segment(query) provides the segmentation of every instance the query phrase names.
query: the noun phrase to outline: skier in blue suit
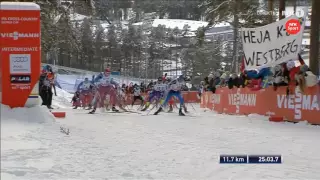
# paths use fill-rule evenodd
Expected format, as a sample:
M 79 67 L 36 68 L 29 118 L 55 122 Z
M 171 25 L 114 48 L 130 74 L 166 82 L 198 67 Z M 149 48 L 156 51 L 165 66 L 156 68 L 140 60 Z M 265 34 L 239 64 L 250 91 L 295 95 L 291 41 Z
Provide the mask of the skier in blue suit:
M 175 79 L 168 83 L 168 89 L 165 97 L 166 97 L 164 102 L 162 103 L 160 107 L 154 114 L 154 115 L 158 115 L 168 103 L 169 101 L 172 97 L 173 96 L 177 97 L 180 103 L 179 114 L 180 116 L 184 116 L 186 115 L 182 112 L 182 108 L 184 108 L 185 112 L 187 112 L 187 109 L 184 103 L 184 101 L 183 97 L 181 93 L 182 87 L 186 84 L 186 80 L 188 80 L 182 75 L 177 79 Z

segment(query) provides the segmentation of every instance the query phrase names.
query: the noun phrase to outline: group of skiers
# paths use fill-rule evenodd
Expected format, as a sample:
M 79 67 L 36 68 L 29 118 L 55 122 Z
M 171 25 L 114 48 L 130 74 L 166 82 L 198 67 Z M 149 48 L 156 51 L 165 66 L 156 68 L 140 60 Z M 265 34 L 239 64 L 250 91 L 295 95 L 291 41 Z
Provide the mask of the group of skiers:
M 189 79 L 188 79 L 182 75 L 177 78 L 173 79 L 165 77 L 159 77 L 156 83 L 150 88 L 148 92 L 148 97 L 145 101 L 143 97 L 140 86 L 136 84 L 131 88 L 129 92 L 124 88 L 119 86 L 119 85 L 111 76 L 111 72 L 109 68 L 105 68 L 105 72 L 101 73 L 95 78 L 91 82 L 87 77 L 83 82 L 79 84 L 78 89 L 73 98 L 72 101 L 75 109 L 81 106 L 82 107 L 92 111 L 88 112 L 93 115 L 99 106 L 100 108 L 105 107 L 108 111 L 111 104 L 111 110 L 115 112 L 120 112 L 116 108 L 116 104 L 123 111 L 127 111 L 125 103 L 127 98 L 129 94 L 133 96 L 131 105 L 134 105 L 137 100 L 140 100 L 141 104 L 141 111 L 146 111 L 154 101 L 155 107 L 159 105 L 159 109 L 154 113 L 156 115 L 163 111 L 165 107 L 169 106 L 169 112 L 173 111 L 174 101 L 172 97 L 175 96 L 179 100 L 180 106 L 179 111 L 179 115 L 183 116 L 185 115 L 182 110 L 187 111 L 181 92 L 182 88 Z

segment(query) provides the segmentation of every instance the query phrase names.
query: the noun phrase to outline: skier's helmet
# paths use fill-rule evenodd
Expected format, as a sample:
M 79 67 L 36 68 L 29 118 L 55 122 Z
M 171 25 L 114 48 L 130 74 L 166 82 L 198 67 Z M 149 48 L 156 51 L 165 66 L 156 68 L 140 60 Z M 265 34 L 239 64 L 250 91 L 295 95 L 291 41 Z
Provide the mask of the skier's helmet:
M 105 71 L 105 75 L 110 75 L 111 73 L 111 72 L 110 68 L 106 68 Z
M 86 82 L 90 81 L 89 80 L 87 77 L 83 80 Z

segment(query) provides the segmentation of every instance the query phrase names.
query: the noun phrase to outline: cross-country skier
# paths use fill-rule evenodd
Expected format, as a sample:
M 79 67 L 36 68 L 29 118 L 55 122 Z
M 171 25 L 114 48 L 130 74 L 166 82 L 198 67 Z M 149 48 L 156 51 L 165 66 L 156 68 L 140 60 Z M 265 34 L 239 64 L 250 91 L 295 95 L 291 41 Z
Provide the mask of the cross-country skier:
M 148 109 L 150 105 L 150 104 L 153 100 L 157 100 L 156 101 L 157 104 L 161 99 L 163 97 L 164 93 L 167 89 L 167 84 L 163 83 L 163 81 L 162 77 L 159 77 L 157 82 L 158 83 L 154 85 L 152 90 L 150 91 L 145 107 L 140 111 L 144 111 Z
M 173 108 L 174 104 L 176 107 L 175 100 L 173 97 L 170 99 L 169 98 L 168 105 L 169 103 L 169 108 L 168 113 L 173 112 Z M 167 77 L 165 81 L 165 83 L 167 86 L 168 87 L 168 84 L 172 81 L 171 78 Z M 166 94 L 164 93 L 168 93 L 168 88 L 167 88 L 165 92 L 164 92 L 163 98 L 167 97 L 166 96 Z M 161 100 L 161 105 L 164 101 L 165 100 Z
M 90 82 L 88 78 L 84 78 L 86 79 L 78 85 L 77 91 L 81 92 L 80 93 L 80 97 L 81 103 L 83 107 L 84 108 L 88 106 L 91 106 L 89 105 L 92 100 L 93 96 L 92 91 L 93 86 L 94 86 L 92 82 Z M 76 105 L 75 110 L 77 107 Z
M 185 79 L 183 75 L 180 75 L 178 79 L 172 80 L 168 85 L 168 92 L 166 96 L 165 100 L 161 105 L 159 109 L 153 114 L 156 115 L 157 115 L 162 111 L 163 107 L 167 105 L 169 100 L 170 100 L 172 96 L 174 96 L 178 98 L 180 103 L 179 114 L 180 116 L 184 116 L 186 115 L 182 112 L 182 108 L 184 108 L 185 112 L 187 112 L 186 106 L 184 104 L 184 100 L 181 94 L 181 90 L 183 85 L 185 85 Z
M 71 103 L 72 101 L 72 105 L 75 107 L 72 109 L 77 109 L 77 107 L 81 106 L 80 99 L 80 92 L 78 91 L 76 91 L 73 97 Z
M 144 99 L 141 95 L 141 89 L 136 83 L 133 87 L 133 91 L 132 89 L 133 92 L 132 92 L 134 96 L 133 95 L 133 100 L 131 105 L 133 106 L 136 100 L 140 100 L 141 102 L 141 107 L 142 107 L 144 103 Z
M 104 105 L 104 101 L 106 98 L 107 93 L 110 97 L 110 99 L 112 106 L 112 111 L 117 112 L 119 112 L 120 111 L 115 108 L 115 105 L 117 97 L 117 93 L 116 89 L 119 88 L 120 88 L 118 83 L 113 80 L 110 75 L 111 75 L 111 72 L 109 68 L 107 68 L 104 73 L 99 74 L 97 78 L 95 80 L 97 88 L 97 92 L 95 94 L 95 100 L 93 105 L 93 109 L 90 113 L 89 111 L 90 114 L 94 114 L 99 103 L 102 108 Z

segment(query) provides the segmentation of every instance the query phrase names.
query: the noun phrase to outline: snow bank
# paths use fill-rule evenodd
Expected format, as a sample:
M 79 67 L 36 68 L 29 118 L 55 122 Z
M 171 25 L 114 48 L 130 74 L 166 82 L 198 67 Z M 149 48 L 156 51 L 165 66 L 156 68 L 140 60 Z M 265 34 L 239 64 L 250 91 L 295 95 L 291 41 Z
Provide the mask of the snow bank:
M 46 134 L 58 139 L 60 134 L 59 129 L 59 125 L 57 125 L 53 116 L 45 106 L 37 106 L 30 108 L 16 108 L 12 109 L 5 105 L 0 104 L 1 108 L 1 179 L 12 180 L 37 179 L 47 179 L 45 178 L 35 178 L 40 170 L 47 171 L 49 173 L 48 169 L 52 169 L 53 163 L 50 158 L 51 155 L 46 152 L 51 142 L 46 140 L 44 136 Z
M 0 103 L 1 109 L 0 108 L 1 114 L 1 155 L 3 150 L 18 149 L 20 148 L 27 149 L 35 145 L 31 143 L 27 143 L 20 139 L 15 137 L 18 137 L 36 129 L 46 124 L 51 126 L 55 120 L 54 116 L 53 116 L 45 106 L 37 106 L 29 108 L 14 108 L 12 109 L 8 106 L 1 104 Z
M 1 124 L 9 122 L 30 123 L 41 123 L 52 122 L 56 119 L 54 117 L 47 108 L 48 107 L 42 106 L 37 106 L 29 108 L 14 108 L 12 109 L 8 106 L 1 104 L 0 103 L 1 109 Z
M 52 107 L 53 106 L 55 108 L 70 108 L 71 106 L 71 102 L 73 95 L 74 94 L 69 93 L 66 91 L 57 87 L 56 88 L 57 96 L 53 95 Z

